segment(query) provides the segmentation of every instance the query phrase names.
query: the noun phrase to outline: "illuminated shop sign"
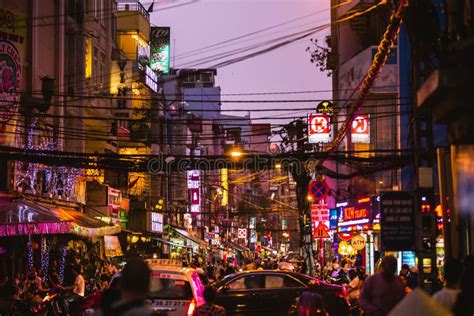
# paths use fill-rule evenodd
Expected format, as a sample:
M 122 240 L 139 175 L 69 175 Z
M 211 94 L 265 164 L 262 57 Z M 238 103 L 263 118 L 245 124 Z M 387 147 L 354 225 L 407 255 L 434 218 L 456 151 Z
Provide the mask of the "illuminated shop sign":
M 187 184 L 188 188 L 190 205 L 190 209 L 191 213 L 198 213 L 201 211 L 200 204 L 200 170 L 191 170 L 187 172 Z
M 150 65 L 153 70 L 161 73 L 162 74 L 170 74 L 170 27 L 151 27 L 150 42 Z
M 353 200 L 349 200 L 344 204 L 342 203 L 338 204 L 340 208 L 340 212 L 338 222 L 339 232 L 364 231 L 372 229 L 371 206 L 371 197 L 363 197 Z
M 313 144 L 314 143 L 328 143 L 332 141 L 332 136 L 331 119 L 329 115 L 317 113 L 313 113 L 308 115 L 308 142 Z
M 149 67 L 147 66 L 145 66 L 145 83 L 152 91 L 157 92 L 158 90 L 158 86 L 157 81 L 158 81 L 156 73 Z
M 151 212 L 150 227 L 152 232 L 161 233 L 163 232 L 163 214 L 155 212 Z

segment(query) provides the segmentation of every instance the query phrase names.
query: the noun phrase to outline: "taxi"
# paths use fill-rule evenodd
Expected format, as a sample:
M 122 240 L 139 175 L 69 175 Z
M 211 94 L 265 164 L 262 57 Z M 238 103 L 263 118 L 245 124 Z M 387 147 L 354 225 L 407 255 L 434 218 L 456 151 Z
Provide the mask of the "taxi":
M 160 315 L 178 316 L 192 316 L 196 307 L 205 303 L 203 295 L 204 287 L 195 269 L 183 267 L 181 260 L 169 259 L 148 259 L 144 261 L 150 266 L 151 274 L 149 307 L 155 311 Z

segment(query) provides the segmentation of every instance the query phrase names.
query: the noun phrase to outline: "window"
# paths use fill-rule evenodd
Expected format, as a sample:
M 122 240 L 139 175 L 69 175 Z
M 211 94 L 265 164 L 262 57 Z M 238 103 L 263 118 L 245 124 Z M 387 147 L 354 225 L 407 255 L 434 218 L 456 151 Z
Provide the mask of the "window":
M 287 276 L 273 275 L 266 275 L 265 278 L 265 288 L 269 289 L 278 288 L 302 287 L 302 284 L 295 280 Z
M 232 290 L 240 290 L 253 289 L 257 289 L 261 287 L 260 282 L 260 276 L 258 275 L 246 275 L 248 276 L 241 277 L 229 283 L 228 287 Z
M 211 82 L 212 76 L 212 72 L 203 72 L 200 74 L 201 82 Z
M 152 271 L 151 275 L 150 286 L 150 296 L 154 299 L 166 299 L 191 300 L 193 297 L 193 295 L 190 283 L 182 276 L 174 273 L 162 273 L 159 271 Z
M 100 66 L 100 76 L 101 80 L 100 87 L 102 88 L 106 88 L 107 84 L 107 80 L 106 61 L 106 55 L 103 53 L 101 53 Z
M 94 83 L 97 83 L 99 80 L 99 74 L 100 76 L 99 69 L 99 65 L 98 67 L 99 60 L 98 62 L 99 55 L 99 51 L 97 47 L 94 47 L 93 50 L 93 54 L 92 59 L 93 69 L 92 71 L 93 75 L 93 79 Z
M 102 26 L 105 27 L 106 20 L 105 19 L 107 7 L 106 9 L 106 2 L 105 4 L 104 0 L 99 0 L 100 4 L 99 7 L 100 5 L 99 19 Z
M 99 17 L 99 1 L 101 0 L 92 0 L 93 2 L 93 10 L 95 19 L 98 19 Z

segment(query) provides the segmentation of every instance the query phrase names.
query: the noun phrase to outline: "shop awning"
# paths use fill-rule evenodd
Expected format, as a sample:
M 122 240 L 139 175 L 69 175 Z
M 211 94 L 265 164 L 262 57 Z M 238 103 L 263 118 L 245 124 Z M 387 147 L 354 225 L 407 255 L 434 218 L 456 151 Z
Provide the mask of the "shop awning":
M 238 244 L 231 242 L 227 242 L 226 244 L 225 242 L 225 247 L 229 247 L 241 252 L 250 251 L 250 249 L 244 246 L 242 246 Z
M 159 242 L 167 244 L 171 246 L 178 247 L 189 248 L 188 246 L 177 244 L 165 239 L 157 237 L 149 237 L 152 239 L 159 241 Z
M 107 235 L 113 235 L 121 232 L 121 226 L 118 224 L 114 224 L 110 225 L 96 218 L 90 217 L 85 214 L 72 209 L 56 208 L 52 208 L 51 210 L 56 216 L 62 220 L 67 221 L 71 221 L 71 233 L 81 236 L 86 237 L 101 237 Z
M 174 226 L 171 226 L 172 229 L 181 235 L 186 238 L 203 247 L 207 247 L 207 243 L 204 241 L 197 238 L 193 236 L 185 230 Z
M 126 229 L 122 229 L 123 232 L 133 235 L 137 235 L 142 236 L 167 244 L 171 246 L 177 247 L 190 248 L 190 247 L 183 245 L 177 244 L 170 241 L 156 236 L 151 233 L 145 233 L 137 232 Z
M 110 226 L 99 220 L 91 218 L 75 210 L 66 210 L 53 205 L 46 204 L 23 199 L 16 199 L 5 197 L 0 197 L 0 237 L 37 234 L 62 234 L 71 233 L 81 236 L 90 237 L 114 234 L 120 232 L 120 225 Z

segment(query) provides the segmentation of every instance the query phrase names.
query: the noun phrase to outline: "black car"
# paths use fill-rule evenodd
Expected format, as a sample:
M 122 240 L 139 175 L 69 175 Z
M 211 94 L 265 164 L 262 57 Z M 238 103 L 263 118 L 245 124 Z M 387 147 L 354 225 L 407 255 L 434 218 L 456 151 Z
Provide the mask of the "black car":
M 226 309 L 227 315 L 287 315 L 296 298 L 300 296 L 303 291 L 315 291 L 322 295 L 326 309 L 330 315 L 343 316 L 348 315 L 349 311 L 349 307 L 347 299 L 347 294 L 343 286 L 329 284 L 325 282 L 317 280 L 309 276 L 298 273 L 281 271 L 264 270 L 237 273 L 227 276 L 214 284 L 218 291 L 215 303 L 222 306 Z M 308 287 L 310 281 L 317 282 L 317 286 Z

